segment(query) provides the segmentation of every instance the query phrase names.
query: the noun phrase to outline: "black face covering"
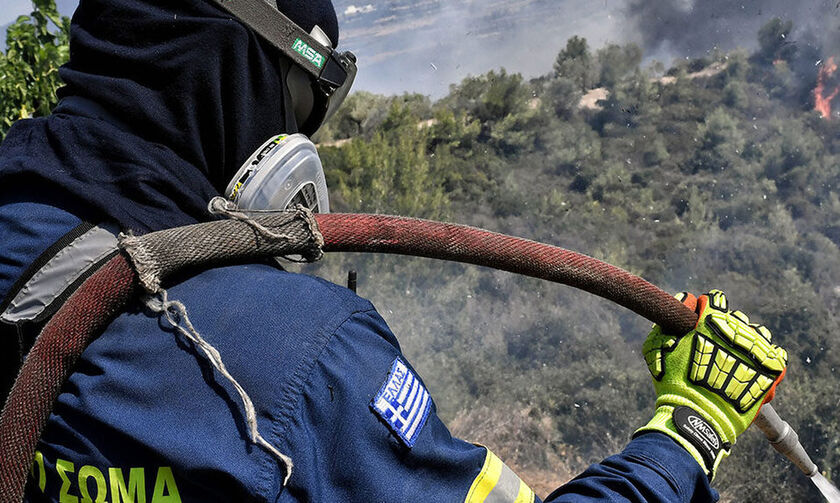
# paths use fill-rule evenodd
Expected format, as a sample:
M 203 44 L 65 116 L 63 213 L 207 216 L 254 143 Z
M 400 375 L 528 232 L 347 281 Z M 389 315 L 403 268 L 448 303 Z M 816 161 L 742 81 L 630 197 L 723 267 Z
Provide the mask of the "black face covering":
M 297 132 L 289 95 L 281 75 L 280 56 L 246 27 L 210 3 L 202 0 L 82 0 L 73 18 L 71 37 L 71 61 L 59 72 L 67 86 L 60 91 L 61 102 L 51 117 L 17 122 L 0 148 L 0 194 L 31 188 L 60 195 L 50 203 L 83 209 L 90 218 L 108 219 L 141 233 L 207 220 L 206 202 L 222 191 L 241 164 L 271 134 Z M 328 34 L 337 38 L 337 29 L 328 28 Z
M 314 26 L 318 25 L 329 38 L 332 43 L 332 47 L 338 47 L 339 43 L 339 33 L 337 17 L 331 0 L 276 0 L 276 7 L 296 24 L 302 28 L 307 32 L 311 32 Z

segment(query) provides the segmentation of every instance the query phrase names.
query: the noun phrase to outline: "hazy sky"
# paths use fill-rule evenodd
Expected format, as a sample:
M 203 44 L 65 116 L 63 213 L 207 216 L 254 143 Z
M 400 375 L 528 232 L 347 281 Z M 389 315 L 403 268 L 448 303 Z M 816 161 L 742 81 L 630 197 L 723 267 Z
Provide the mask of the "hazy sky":
M 12 22 L 20 15 L 29 14 L 32 9 L 32 4 L 31 0 L 0 0 L 0 26 L 4 26 Z M 78 0 L 57 0 L 57 4 L 62 12 L 69 15 L 78 3 Z
M 0 8 L 0 25 L 6 25 L 10 23 L 20 15 L 29 13 L 31 10 L 31 0 L 2 0 L 2 8 Z
M 620 27 L 626 0 L 416 0 L 408 11 L 402 1 L 334 0 L 342 22 L 342 45 L 357 53 L 360 65 L 359 88 L 380 92 L 417 91 L 439 97 L 446 94 L 451 83 L 459 82 L 468 74 L 479 74 L 498 67 L 532 76 L 543 74 L 551 70 L 554 59 L 569 37 L 579 34 L 588 38 L 592 46 L 598 47 L 609 41 L 621 42 L 626 38 Z
M 500 67 L 532 77 L 549 72 L 555 56 L 572 35 L 584 35 L 596 49 L 608 42 L 636 42 L 643 46 L 648 57 L 670 63 L 672 59 L 699 56 L 718 48 L 725 50 L 756 47 L 756 30 L 774 16 L 793 20 L 796 27 L 792 43 L 808 43 L 825 48 L 825 56 L 840 53 L 840 12 L 838 0 L 618 0 L 334 0 L 342 28 L 341 47 L 355 51 L 359 59 L 360 72 L 355 88 L 382 93 L 418 92 L 438 97 L 446 94 L 450 84 L 458 82 L 469 74 L 478 74 Z M 0 0 L 0 26 L 8 24 L 18 15 L 30 11 L 30 0 Z M 68 15 L 77 4 L 77 0 L 58 0 L 59 7 Z

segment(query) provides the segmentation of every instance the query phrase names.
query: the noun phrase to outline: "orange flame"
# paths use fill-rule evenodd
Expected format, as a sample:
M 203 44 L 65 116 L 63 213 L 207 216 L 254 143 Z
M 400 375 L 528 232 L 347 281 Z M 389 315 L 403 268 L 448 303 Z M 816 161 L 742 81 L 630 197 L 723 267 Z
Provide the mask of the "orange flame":
M 833 75 L 837 71 L 838 67 L 833 57 L 829 57 L 827 61 L 821 66 L 818 76 L 817 85 L 814 92 L 815 96 L 815 110 L 819 112 L 822 117 L 830 120 L 832 109 L 831 104 L 833 100 L 840 92 L 840 85 L 834 87 L 832 91 L 826 94 L 826 86 L 825 81 Z

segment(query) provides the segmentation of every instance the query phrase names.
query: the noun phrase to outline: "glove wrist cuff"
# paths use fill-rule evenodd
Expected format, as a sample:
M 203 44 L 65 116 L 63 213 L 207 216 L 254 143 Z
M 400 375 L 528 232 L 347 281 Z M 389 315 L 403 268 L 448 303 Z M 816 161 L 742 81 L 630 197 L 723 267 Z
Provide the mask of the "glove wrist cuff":
M 654 416 L 649 423 L 635 432 L 634 437 L 645 432 L 656 431 L 667 435 L 683 447 L 697 462 L 704 470 L 711 480 L 713 479 L 718 466 L 721 460 L 730 454 L 731 444 L 723 441 L 721 437 L 703 417 L 700 413 L 689 407 L 681 406 L 676 407 L 663 405 L 658 408 Z
M 706 390 L 686 387 L 676 390 L 668 390 L 661 393 L 656 402 L 657 410 L 665 406 L 669 406 L 672 413 L 675 407 L 684 406 L 694 410 L 712 427 L 717 434 L 721 436 L 724 442 L 735 443 L 738 432 L 734 423 L 709 396 Z M 747 425 L 740 429 L 745 429 Z

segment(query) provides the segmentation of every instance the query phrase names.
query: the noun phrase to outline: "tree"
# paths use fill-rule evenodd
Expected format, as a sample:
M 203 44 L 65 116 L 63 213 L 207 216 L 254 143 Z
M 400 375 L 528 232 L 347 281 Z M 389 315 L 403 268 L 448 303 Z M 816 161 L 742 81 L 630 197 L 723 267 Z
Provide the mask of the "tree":
M 598 51 L 597 55 L 600 68 L 600 77 L 599 86 L 614 87 L 624 77 L 638 68 L 642 60 L 643 53 L 640 47 L 635 44 L 629 44 L 622 46 L 615 44 L 610 44 Z
M 554 75 L 558 78 L 568 79 L 576 85 L 579 90 L 584 92 L 591 88 L 594 80 L 593 75 L 593 63 L 586 39 L 578 36 L 574 36 L 568 40 L 566 46 L 558 55 L 554 64 Z
M 440 101 L 440 105 L 466 111 L 472 116 L 478 119 L 483 123 L 495 122 L 503 119 L 508 115 L 521 112 L 527 109 L 529 101 L 533 98 L 533 93 L 520 74 L 509 74 L 503 67 L 498 72 L 494 70 L 479 76 L 468 76 L 458 85 L 451 86 L 449 96 Z
M 485 120 L 500 120 L 509 115 L 522 112 L 528 107 L 528 101 L 531 97 L 531 93 L 527 89 L 520 74 L 509 74 L 502 68 L 499 73 L 492 71 L 487 75 L 488 85 L 482 96 L 481 105 L 478 110 L 479 118 Z
M 716 109 L 708 115 L 704 123 L 698 126 L 698 137 L 701 142 L 694 161 L 695 169 L 719 172 L 735 166 L 740 160 L 740 155 L 743 151 L 745 141 L 741 124 L 723 107 Z
M 328 168 L 326 173 L 329 183 L 338 199 L 355 211 L 366 211 L 380 213 L 392 213 L 433 218 L 439 218 L 445 215 L 448 207 L 448 199 L 443 188 L 445 179 L 433 170 L 433 165 L 429 162 L 428 147 L 428 131 L 419 127 L 419 121 L 407 106 L 394 103 L 381 127 L 370 140 L 357 137 L 341 148 L 330 148 L 322 149 L 323 162 Z
M 6 52 L 0 56 L 0 137 L 4 137 L 14 121 L 23 118 L 48 115 L 57 102 L 56 91 L 61 84 L 57 69 L 69 59 L 69 18 L 59 15 L 54 0 L 33 0 L 33 10 L 30 16 L 21 16 L 7 29 Z
M 543 97 L 553 106 L 555 114 L 560 118 L 566 120 L 570 119 L 577 111 L 582 97 L 582 93 L 579 86 L 574 80 L 564 77 L 558 77 L 547 84 L 546 92 Z

